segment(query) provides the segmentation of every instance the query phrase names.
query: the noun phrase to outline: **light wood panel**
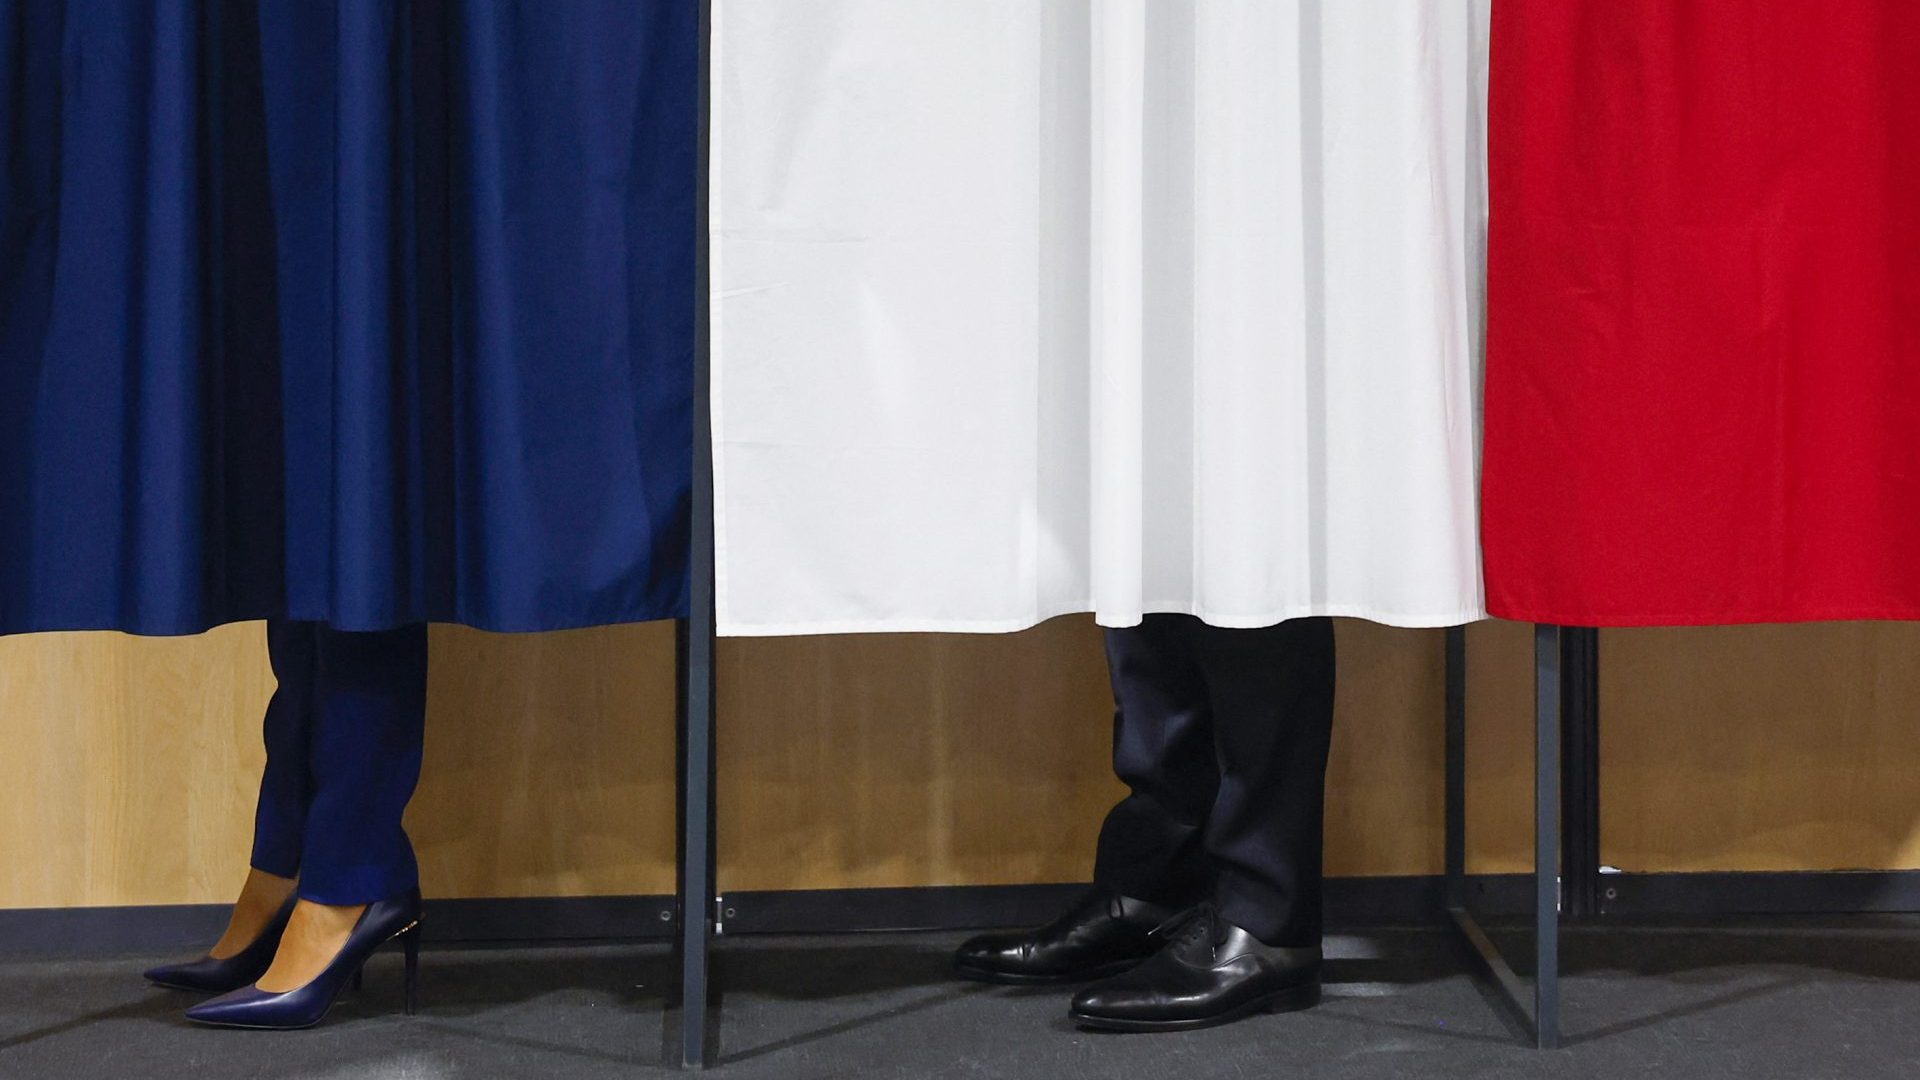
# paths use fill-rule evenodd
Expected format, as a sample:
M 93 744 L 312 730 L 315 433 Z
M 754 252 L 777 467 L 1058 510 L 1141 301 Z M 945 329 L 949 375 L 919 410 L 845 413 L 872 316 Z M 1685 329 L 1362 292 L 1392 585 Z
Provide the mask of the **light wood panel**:
M 1073 617 L 1012 637 L 906 636 L 730 641 L 722 643 L 722 882 L 727 889 L 1059 881 L 1085 877 L 1100 816 L 1120 792 L 1107 767 L 1110 706 L 1097 628 Z M 1604 633 L 1605 852 L 1609 861 L 1632 870 L 1920 867 L 1920 723 L 1920 626 L 1846 625 Z M 271 689 L 260 628 L 250 624 L 182 640 L 71 633 L 0 639 L 0 813 L 0 907 L 205 902 L 226 898 L 242 872 L 260 758 L 258 716 Z M 527 637 L 436 628 L 427 772 L 409 818 L 430 890 L 452 896 L 662 893 L 672 884 L 672 629 L 655 624 Z M 1341 622 L 1341 699 L 1329 795 L 1328 862 L 1334 874 L 1434 873 L 1440 868 L 1441 635 Z M 1531 628 L 1484 623 L 1470 631 L 1471 866 L 1480 871 L 1526 870 L 1531 844 Z
M 1920 624 L 1854 624 L 1606 631 L 1601 634 L 1602 677 L 1603 858 L 1627 871 L 1920 868 Z
M 732 889 L 1075 880 L 1086 875 L 1101 813 L 1121 793 L 1107 766 L 1111 709 L 1097 627 L 1078 617 L 1009 637 L 907 636 L 731 641 L 722 643 L 722 883 Z M 201 902 L 224 899 L 241 873 L 260 761 L 258 715 L 272 689 L 259 626 L 250 624 L 187 639 L 139 639 L 97 633 L 0 639 L 0 726 L 11 748 L 0 760 L 0 833 L 11 851 L 34 851 L 0 887 L 0 906 Z M 429 888 L 441 895 L 576 895 L 666 891 L 672 886 L 672 630 L 656 624 L 524 637 L 435 628 L 427 768 L 409 818 Z M 1342 623 L 1342 688 L 1329 809 L 1329 869 L 1349 874 L 1434 872 L 1439 867 L 1440 635 Z M 1484 837 L 1502 838 L 1497 798 L 1475 800 Z M 1505 759 L 1477 753 L 1476 778 Z
M 1468 871 L 1476 873 L 1513 873 L 1530 871 L 1533 864 L 1534 656 L 1533 625 L 1486 621 L 1468 628 L 1467 807 Z
M 1109 767 L 1112 705 L 1097 626 L 1078 616 L 1010 636 L 925 635 L 728 641 L 722 644 L 721 871 L 723 888 L 819 888 L 912 884 L 981 884 L 1086 879 L 1101 816 L 1124 793 Z M 1339 702 L 1329 784 L 1326 862 L 1338 875 L 1435 874 L 1442 868 L 1442 634 L 1339 622 Z M 1530 742 L 1516 754 L 1498 709 L 1516 699 L 1530 708 L 1530 681 L 1507 692 L 1476 694 L 1472 758 L 1475 868 L 1504 869 L 1530 857 L 1531 833 L 1503 819 L 1530 805 Z M 1531 675 L 1530 634 L 1522 627 L 1477 634 L 1473 678 L 1490 686 Z M 1530 738 L 1530 712 L 1519 717 L 1519 733 Z
M 723 648 L 720 815 L 721 883 L 727 889 L 855 887 L 924 883 L 987 883 L 1083 879 L 1098 818 L 1120 791 L 1107 766 L 1112 714 L 1098 634 L 1082 620 L 1061 619 L 1024 634 L 1005 636 L 900 635 L 727 641 Z
M 0 843 L 9 873 L 0 877 L 0 908 L 211 902 L 229 898 L 244 873 L 262 752 L 258 719 L 272 688 L 261 626 L 247 623 L 193 638 L 139 639 L 113 634 L 50 634 L 0 640 Z M 408 818 L 428 890 L 446 896 L 560 895 L 670 891 L 673 871 L 673 649 L 671 626 L 657 625 L 510 637 L 444 627 L 433 630 L 427 766 Z
M 652 894 L 673 892 L 675 843 L 674 636 L 670 622 L 538 635 L 493 635 L 456 627 L 433 628 L 426 768 L 407 823 L 421 858 L 423 884 L 442 896 L 506 896 Z
M 199 638 L 140 640 L 105 634 L 55 634 L 0 639 L 0 847 L 8 873 L 0 876 L 0 906 L 166 903 L 228 893 L 243 874 L 248 824 L 236 808 L 251 801 L 261 758 L 258 715 L 272 688 L 258 626 L 228 628 Z

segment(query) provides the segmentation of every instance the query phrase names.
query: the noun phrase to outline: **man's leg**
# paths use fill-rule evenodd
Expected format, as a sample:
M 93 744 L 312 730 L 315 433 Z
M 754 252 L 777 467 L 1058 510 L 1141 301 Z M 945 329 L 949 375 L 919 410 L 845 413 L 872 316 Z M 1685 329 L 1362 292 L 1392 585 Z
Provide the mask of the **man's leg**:
M 1215 868 L 1214 899 L 1222 917 L 1272 946 L 1318 946 L 1322 928 L 1322 862 L 1325 780 L 1334 713 L 1335 651 L 1331 619 L 1312 617 L 1258 630 L 1204 629 L 1198 651 L 1214 707 L 1221 782 L 1206 828 L 1205 846 Z
M 1208 897 L 1213 881 L 1203 838 L 1219 786 L 1213 715 L 1207 687 L 1194 655 L 1194 637 L 1206 627 L 1190 615 L 1149 614 L 1140 626 L 1106 630 L 1110 676 L 1116 701 L 1113 747 L 1113 771 L 1131 790 L 1108 814 L 1099 836 L 1094 881 L 1112 893 L 1178 910 Z
M 1115 703 L 1113 769 L 1132 791 L 1107 816 L 1098 841 L 1094 889 L 1055 921 L 1035 930 L 977 936 L 961 946 L 954 963 L 959 974 L 990 981 L 1030 984 L 1080 982 L 1124 970 L 1151 955 L 1161 944 L 1150 932 L 1181 908 L 1208 896 L 1212 884 L 1203 842 L 1206 817 L 1217 790 L 1216 756 L 1206 687 L 1192 658 L 1190 638 L 1199 622 L 1185 615 L 1148 615 L 1141 626 L 1105 632 Z
M 1308 1007 L 1319 1000 L 1324 780 L 1332 725 L 1335 657 L 1331 620 L 1311 617 L 1261 629 L 1199 628 L 1193 637 L 1195 660 L 1207 683 L 1220 781 L 1204 830 L 1204 845 L 1213 865 L 1212 903 L 1195 910 L 1184 924 L 1171 931 L 1165 948 L 1137 968 L 1094 985 L 1076 997 L 1070 1015 L 1084 1026 L 1136 1031 L 1179 1030 L 1226 1022 L 1251 1013 Z

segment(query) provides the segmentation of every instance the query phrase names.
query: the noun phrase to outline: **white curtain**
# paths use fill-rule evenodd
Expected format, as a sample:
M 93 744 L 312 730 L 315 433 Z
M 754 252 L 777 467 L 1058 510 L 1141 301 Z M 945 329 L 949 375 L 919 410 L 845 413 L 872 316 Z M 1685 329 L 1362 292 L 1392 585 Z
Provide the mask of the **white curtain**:
M 716 0 L 713 68 L 712 304 L 720 632 L 735 635 L 902 630 L 1009 631 L 1067 612 L 1093 611 L 1105 625 L 1131 625 L 1145 612 L 1191 612 L 1221 626 L 1257 626 L 1308 614 L 1350 615 L 1410 627 L 1470 622 L 1482 613 L 1476 533 L 1477 358 L 1481 276 L 1484 13 L 1481 0 Z

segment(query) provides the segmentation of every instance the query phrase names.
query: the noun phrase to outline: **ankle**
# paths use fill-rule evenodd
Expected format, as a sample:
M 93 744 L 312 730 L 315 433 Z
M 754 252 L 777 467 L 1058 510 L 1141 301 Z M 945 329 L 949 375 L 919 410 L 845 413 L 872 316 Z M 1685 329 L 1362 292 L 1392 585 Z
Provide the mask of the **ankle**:
M 270 928 L 298 885 L 295 879 L 280 877 L 252 867 L 231 910 L 228 925 L 208 955 L 216 959 L 223 959 L 233 956 L 248 947 Z
M 236 900 L 236 907 L 242 906 L 277 911 L 297 890 L 297 878 L 284 877 L 255 868 L 250 868 Z
M 326 905 L 303 899 L 297 902 L 270 968 L 256 983 L 260 990 L 268 992 L 285 992 L 305 985 L 330 965 L 345 945 L 368 905 Z

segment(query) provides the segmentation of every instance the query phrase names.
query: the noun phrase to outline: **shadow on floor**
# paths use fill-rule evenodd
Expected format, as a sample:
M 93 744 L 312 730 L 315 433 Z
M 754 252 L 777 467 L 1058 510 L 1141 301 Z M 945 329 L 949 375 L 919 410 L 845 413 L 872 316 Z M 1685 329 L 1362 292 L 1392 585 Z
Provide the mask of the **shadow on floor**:
M 1468 951 L 1449 931 L 1385 929 L 1330 941 L 1326 1004 L 1310 1013 L 1167 1038 L 1103 1037 L 1077 1031 L 1064 1019 L 1068 991 L 999 987 L 954 980 L 947 965 L 960 933 L 724 939 L 715 951 L 715 983 L 727 992 L 716 1015 L 728 1076 L 919 1075 L 1021 1075 L 997 1070 L 1033 1065 L 1039 1075 L 1139 1061 L 1142 1075 L 1166 1075 L 1198 1047 L 1236 1069 L 1316 1061 L 1324 1054 L 1371 1062 L 1454 1061 L 1501 1076 L 1533 1075 L 1543 1061 L 1582 1063 L 1564 1075 L 1597 1075 L 1696 1044 L 1752 1056 L 1744 1065 L 1752 1075 L 1833 1075 L 1792 1056 L 1822 1048 L 1817 1024 L 1870 1027 L 1872 1037 L 1833 1042 L 1852 1047 L 1905 1038 L 1898 1010 L 1920 1008 L 1920 919 L 1904 921 L 1573 927 L 1564 939 L 1567 1050 L 1540 1058 L 1473 969 Z M 313 1068 L 287 1076 L 627 1075 L 671 1060 L 673 955 L 657 944 L 534 949 L 434 948 L 422 957 L 422 1015 L 400 1017 L 398 956 L 376 957 L 362 993 L 344 998 L 324 1026 L 289 1043 L 247 1033 L 206 1034 L 180 1017 L 192 997 L 143 987 L 137 973 L 151 959 L 0 962 L 0 1076 L 102 1076 L 99 1050 L 111 1046 L 116 1060 L 193 1060 L 203 1076 L 256 1075 L 261 1045 L 297 1047 Z M 1524 961 L 1525 933 L 1495 927 L 1501 945 Z M 1403 1075 L 1366 1067 L 1341 1076 Z M 114 1075 L 165 1075 L 130 1067 Z

